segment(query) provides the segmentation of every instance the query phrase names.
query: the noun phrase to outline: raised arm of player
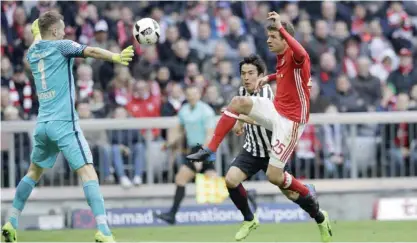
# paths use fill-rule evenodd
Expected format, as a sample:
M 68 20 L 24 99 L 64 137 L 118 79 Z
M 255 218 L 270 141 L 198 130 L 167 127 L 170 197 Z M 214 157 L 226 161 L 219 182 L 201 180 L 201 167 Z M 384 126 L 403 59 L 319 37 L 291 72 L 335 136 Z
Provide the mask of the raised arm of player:
M 104 49 L 96 47 L 86 47 L 83 53 L 85 58 L 86 57 L 90 57 L 116 63 L 121 64 L 127 66 L 132 59 L 134 55 L 134 53 L 133 46 L 130 46 L 126 48 L 120 53 L 114 53 Z
M 121 53 L 114 53 L 104 49 L 96 47 L 91 47 L 84 45 L 78 43 L 70 40 L 59 40 L 57 44 L 58 49 L 62 55 L 68 58 L 78 57 L 82 57 L 86 58 L 89 57 L 103 60 L 127 66 L 132 59 L 134 55 L 133 46 L 126 47 Z
M 289 47 L 293 52 L 293 57 L 297 64 L 301 64 L 305 59 L 308 55 L 307 52 L 301 44 L 292 36 L 288 33 L 282 25 L 281 23 L 280 16 L 277 12 L 271 12 L 267 15 L 269 15 L 268 20 L 272 20 L 276 27 L 279 31 L 281 35 L 285 40 L 287 43 Z
M 31 27 L 31 31 L 34 39 L 31 45 L 31 46 L 38 41 L 42 39 L 41 38 L 38 22 L 38 19 L 37 19 L 32 23 Z

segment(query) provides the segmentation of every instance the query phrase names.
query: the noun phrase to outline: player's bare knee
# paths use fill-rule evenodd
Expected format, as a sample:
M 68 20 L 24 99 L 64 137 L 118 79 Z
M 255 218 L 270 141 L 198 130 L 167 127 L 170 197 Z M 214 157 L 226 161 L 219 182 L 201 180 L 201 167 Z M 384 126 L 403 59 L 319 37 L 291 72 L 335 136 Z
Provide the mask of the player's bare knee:
M 86 182 L 92 180 L 98 180 L 98 177 L 96 172 L 92 164 L 87 164 L 76 170 L 77 175 L 80 177 L 83 182 Z
M 40 167 L 33 163 L 31 163 L 27 173 L 26 175 L 35 181 L 39 181 L 43 173 L 44 169 Z
M 225 180 L 227 188 L 235 188 L 241 183 L 237 177 L 236 177 L 234 173 L 232 173 L 229 171 L 226 175 Z
M 175 177 L 175 184 L 179 186 L 184 186 L 195 176 L 195 172 L 194 172 L 189 168 L 188 167 L 183 165 L 178 172 Z

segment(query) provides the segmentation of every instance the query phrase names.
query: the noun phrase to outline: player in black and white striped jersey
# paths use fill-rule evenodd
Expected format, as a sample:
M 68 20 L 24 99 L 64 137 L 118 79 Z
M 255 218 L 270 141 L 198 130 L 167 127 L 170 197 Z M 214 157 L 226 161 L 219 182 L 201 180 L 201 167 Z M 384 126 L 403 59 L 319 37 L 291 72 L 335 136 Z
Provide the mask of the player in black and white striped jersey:
M 271 140 L 272 132 L 260 126 L 248 123 L 244 123 L 244 128 L 246 132 L 245 142 L 243 146 L 244 149 L 255 157 L 265 158 L 268 157 L 268 152 L 271 148 Z M 240 86 L 238 94 L 240 96 L 254 96 L 265 97 L 271 100 L 275 99 L 274 98 L 274 93 L 271 88 L 269 84 L 263 86 L 260 92 L 254 92 L 248 84 L 245 86 Z
M 244 222 L 234 238 L 239 241 L 247 237 L 251 231 L 257 228 L 259 224 L 258 220 L 254 215 L 249 207 L 247 192 L 241 183 L 261 170 L 266 172 L 269 164 L 269 154 L 272 132 L 256 124 L 256 122 L 247 116 L 243 115 L 239 116 L 233 130 L 239 136 L 246 132 L 245 143 L 241 151 L 233 161 L 225 177 L 227 187 L 232 201 L 241 212 L 244 217 Z M 273 100 L 273 91 L 269 85 L 265 85 L 259 92 L 255 92 L 257 79 L 265 75 L 265 65 L 259 56 L 252 55 L 243 59 L 239 64 L 242 82 L 243 86 L 239 90 L 238 95 L 243 96 L 261 96 Z M 284 195 L 298 205 L 312 217 L 319 211 L 319 205 L 315 197 L 301 197 L 297 192 L 281 189 Z M 311 185 L 305 185 L 309 187 L 310 191 L 315 192 Z M 288 166 L 283 169 L 287 170 Z

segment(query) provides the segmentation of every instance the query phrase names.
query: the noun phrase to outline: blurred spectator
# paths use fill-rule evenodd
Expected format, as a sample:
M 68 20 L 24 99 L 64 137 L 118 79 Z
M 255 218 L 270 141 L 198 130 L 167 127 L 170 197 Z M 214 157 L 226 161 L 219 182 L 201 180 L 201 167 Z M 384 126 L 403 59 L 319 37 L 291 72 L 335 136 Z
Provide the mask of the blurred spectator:
M 132 33 L 133 25 L 133 15 L 131 9 L 128 7 L 122 7 L 120 13 L 121 18 L 117 23 L 117 29 L 118 43 L 121 48 L 123 48 L 131 44 L 134 42 L 134 38 Z
M 91 42 L 90 45 L 91 46 L 99 47 L 104 49 L 108 49 L 109 48 L 108 37 L 108 25 L 106 21 L 104 20 L 100 20 L 95 24 L 94 31 L 94 37 Z
M 187 2 L 186 5 L 186 12 L 184 21 L 182 21 L 179 25 L 179 30 L 182 38 L 184 38 L 188 40 L 195 38 L 198 36 L 198 32 L 199 18 L 201 18 L 201 16 L 199 16 L 199 11 L 198 7 L 199 3 L 197 2 Z
M 179 110 L 185 101 L 185 97 L 184 92 L 180 84 L 176 83 L 172 85 L 172 86 L 166 101 L 162 104 L 161 109 L 161 116 L 176 116 Z
M 33 90 L 30 82 L 24 71 L 23 66 L 19 65 L 15 67 L 15 71 L 13 76 L 9 83 L 10 101 L 14 106 L 18 108 L 23 107 L 23 118 L 28 119 L 33 112 L 32 107 L 32 101 L 33 97 L 32 96 Z
M 68 39 L 73 41 L 77 41 L 77 38 L 76 31 L 73 27 L 69 26 L 67 26 L 67 28 L 66 26 L 64 30 L 65 32 L 65 39 Z
M 328 53 L 323 53 L 323 54 L 320 59 L 320 70 L 319 75 L 320 87 L 321 95 L 322 95 L 329 98 L 335 96 L 336 94 L 336 79 L 338 75 L 338 71 L 337 69 L 335 56 L 331 53 L 327 52 Z
M 368 46 L 369 52 L 372 59 L 372 60 L 377 61 L 381 54 L 382 53 L 391 49 L 391 45 L 387 38 L 383 35 L 383 32 L 381 24 L 379 19 L 373 19 L 369 24 L 369 28 L 371 36 L 371 40 L 369 41 Z
M 391 33 L 394 48 L 398 51 L 402 48 L 411 48 L 412 44 L 411 40 L 413 35 L 413 29 L 410 18 L 406 12 L 403 8 L 402 2 L 391 2 L 389 7 L 387 11 L 387 15 L 388 23 L 391 29 L 392 35 Z
M 382 98 L 379 106 L 377 109 L 377 111 L 390 111 L 394 110 L 395 106 L 396 99 L 395 94 L 392 88 L 388 86 L 384 85 L 386 86 L 382 86 Z
M 126 107 L 127 110 L 131 116 L 136 118 L 155 117 L 159 117 L 160 113 L 161 97 L 159 96 L 155 96 L 151 95 L 149 84 L 145 80 L 140 80 L 135 83 L 133 87 L 132 96 Z M 160 134 L 160 129 L 152 129 L 153 139 L 157 139 Z M 141 132 L 145 134 L 145 130 Z
M 5 119 L 4 114 L 6 108 L 10 106 L 9 93 L 9 91 L 7 87 L 3 86 L 1 88 L 1 101 L 0 105 L 1 109 L 1 120 L 3 120 Z
M 371 66 L 370 70 L 370 74 L 378 78 L 381 82 L 381 84 L 386 84 L 387 79 L 390 73 L 397 68 L 398 64 L 398 59 L 396 55 L 392 49 L 389 49 L 382 51 L 378 56 L 375 63 Z
M 94 116 L 96 118 L 106 118 L 109 112 L 109 108 L 107 103 L 104 97 L 103 91 L 99 89 L 94 89 L 93 92 L 92 96 L 89 103 L 90 105 L 91 112 Z
M 358 73 L 358 65 L 357 61 L 360 52 L 359 47 L 360 40 L 357 38 L 348 38 L 344 43 L 344 44 L 345 55 L 343 59 L 343 64 L 342 69 L 343 67 L 343 72 L 350 78 L 356 78 L 356 77 Z
M 209 23 L 205 22 L 201 22 L 199 23 L 198 32 L 198 36 L 192 39 L 191 39 L 189 44 L 190 48 L 196 50 L 198 55 L 199 60 L 202 61 L 211 56 L 214 51 L 216 43 L 216 40 L 212 39 L 211 36 L 211 31 Z
M 93 88 L 94 82 L 92 79 L 93 74 L 91 66 L 82 64 L 78 67 L 77 72 L 77 81 L 76 83 L 78 91 L 78 99 L 80 100 L 84 100 L 90 98 L 93 94 Z
M 357 91 L 353 89 L 349 80 L 347 76 L 341 74 L 337 79 L 337 93 L 333 99 L 334 103 L 340 112 L 362 112 L 366 111 L 366 104 L 363 98 L 359 95 Z
M 37 19 L 40 15 L 40 14 L 50 10 L 53 8 L 56 3 L 56 1 L 38 1 L 36 5 L 36 6 L 31 9 L 30 17 L 30 21 L 32 22 Z
M 234 74 L 233 69 L 232 63 L 229 61 L 224 60 L 219 63 L 217 69 L 217 75 L 216 80 L 219 85 L 220 85 L 221 93 L 222 97 L 224 97 L 225 101 L 228 102 L 232 99 L 235 94 L 237 88 L 240 84 L 240 82 L 239 78 L 233 75 Z
M 314 36 L 311 40 L 306 47 L 311 59 L 311 63 L 313 67 L 318 65 L 320 58 L 324 53 L 329 52 L 336 56 L 338 60 L 341 60 L 341 50 L 339 43 L 333 38 L 329 34 L 329 25 L 326 21 L 322 20 L 317 20 L 315 24 L 315 29 Z
M 184 78 L 185 71 L 186 67 L 187 64 L 192 62 L 199 63 L 198 57 L 197 53 L 193 50 L 189 50 L 188 42 L 182 39 L 181 39 L 174 43 L 172 47 L 174 52 L 174 56 L 171 57 L 167 63 L 166 63 L 170 70 L 171 76 L 172 74 L 172 79 L 177 80 L 183 80 Z
M 384 139 L 386 148 L 388 148 L 389 155 L 391 159 L 391 163 L 387 165 L 387 170 L 389 175 L 394 176 L 405 176 L 406 170 L 408 174 L 411 171 L 405 167 L 413 168 L 417 168 L 417 146 L 416 142 L 417 137 L 416 132 L 417 127 L 417 123 L 413 123 L 409 124 L 405 123 L 401 123 L 390 125 L 392 124 L 385 125 L 385 131 L 383 134 Z M 398 95 L 396 106 L 396 111 L 407 111 L 409 107 L 409 103 L 410 101 L 409 97 L 406 93 L 402 93 Z M 406 166 L 408 162 L 409 166 Z
M 346 158 L 347 153 L 345 127 L 345 125 L 339 124 L 327 124 L 322 126 L 323 130 L 322 129 L 323 135 L 322 139 L 324 158 L 324 163 L 325 173 L 333 177 L 340 178 L 344 178 L 348 177 L 348 172 L 349 166 L 348 162 Z M 332 105 L 327 108 L 326 113 L 332 113 L 330 114 L 339 113 L 336 107 Z
M 157 51 L 155 46 L 148 46 L 150 47 L 143 48 L 143 53 L 139 61 L 134 66 L 133 71 L 134 69 L 133 76 L 135 79 L 139 79 L 150 80 L 152 72 L 155 70 L 159 63 L 159 61 Z
M 78 38 L 80 43 L 85 44 L 89 44 L 94 35 L 94 24 L 93 19 L 90 19 L 90 17 L 95 17 L 90 15 L 91 10 L 89 10 L 89 6 L 88 2 L 84 1 L 81 2 L 77 2 L 78 7 L 78 11 L 77 15 L 75 19 L 77 32 Z
M 174 25 L 172 25 L 167 28 L 166 33 L 166 39 L 162 44 L 158 44 L 158 52 L 160 60 L 164 61 L 168 60 L 176 54 L 174 54 L 173 45 L 179 40 L 179 36 L 180 37 L 178 28 Z
M 24 34 L 24 30 L 26 23 L 26 14 L 24 8 L 20 7 L 16 7 L 13 18 L 14 18 L 12 32 L 12 39 L 16 41 L 19 40 L 23 40 Z
M 237 57 L 235 52 L 228 52 L 227 43 L 223 41 L 217 41 L 216 44 L 213 57 L 207 60 L 203 63 L 203 72 L 208 80 L 212 80 L 216 78 L 217 73 L 216 72 L 216 68 L 219 63 L 224 60 L 229 59 L 233 59 Z
M 110 100 L 114 105 L 123 106 L 127 105 L 128 104 L 131 93 L 132 86 L 133 82 L 133 78 L 130 73 L 128 68 L 126 67 L 119 66 L 116 70 L 116 75 L 112 82 L 111 81 L 109 93 Z
M 257 8 L 257 10 L 254 14 L 252 19 L 249 20 L 248 25 L 248 32 L 252 35 L 254 40 L 254 44 L 256 48 L 257 53 L 261 56 L 263 60 L 267 60 L 267 59 L 269 52 L 267 44 L 266 46 L 267 37 L 266 32 L 264 28 L 268 14 L 270 11 L 269 5 L 266 3 L 258 2 L 259 4 Z
M 332 34 L 333 33 L 335 22 L 336 22 L 337 10 L 336 2 L 328 1 L 325 1 L 321 2 L 321 15 L 324 21 L 328 22 L 329 30 Z
M 111 84 L 110 83 L 115 77 L 118 74 L 120 66 L 114 65 L 113 63 L 100 60 L 93 60 L 92 64 L 94 81 L 95 80 L 96 80 L 100 82 L 101 87 L 103 90 L 107 90 Z M 121 50 L 117 43 L 112 41 L 113 42 L 109 42 L 109 51 L 116 53 L 120 53 Z
M 395 93 L 408 93 L 413 85 L 417 84 L 417 68 L 413 68 L 413 63 L 412 54 L 410 50 L 403 48 L 399 52 L 400 58 L 399 68 L 390 74 L 387 79 L 388 84 L 392 86 L 395 90 Z
M 25 51 L 29 48 L 33 41 L 33 37 L 31 31 L 31 26 L 32 25 L 28 24 L 24 26 L 23 33 L 23 37 L 18 39 L 14 42 L 13 51 L 12 62 L 14 65 L 18 65 L 23 63 L 24 58 L 25 54 Z
M 167 86 L 171 80 L 170 77 L 170 72 L 168 67 L 164 66 L 160 66 L 157 70 L 156 76 L 156 80 L 155 80 L 159 85 L 161 91 L 164 96 L 166 93 Z
M 357 4 L 354 6 L 353 13 L 351 23 L 351 33 L 360 35 L 365 32 L 366 26 L 365 18 L 366 16 L 366 10 L 363 4 Z
M 129 164 L 133 165 L 134 171 L 133 184 L 138 185 L 142 184 L 142 175 L 143 169 L 146 165 L 146 152 L 143 138 L 137 130 L 116 130 L 111 132 L 111 139 L 113 159 L 115 170 L 121 184 L 124 188 L 128 188 L 132 186 L 132 182 L 127 176 L 125 172 L 125 168 L 123 160 L 123 157 L 128 157 Z M 114 112 L 113 118 L 118 119 L 124 119 L 128 118 L 128 113 L 125 108 L 121 107 L 117 107 Z
M 220 115 L 221 111 L 221 110 L 226 104 L 224 99 L 221 95 L 221 91 L 220 93 L 219 90 L 218 86 L 214 85 L 211 85 L 207 87 L 204 98 L 203 100 L 209 105 L 213 108 L 214 112 L 215 110 L 216 115 Z
M 228 21 L 229 19 L 233 14 L 231 10 L 230 3 L 230 2 L 223 1 L 219 1 L 217 2 L 216 3 L 217 7 L 214 12 L 214 22 L 212 25 L 214 28 L 214 32 L 215 36 L 220 37 L 224 37 L 227 33 L 229 29 L 229 25 Z
M 202 93 L 206 87 L 208 82 L 205 80 L 204 76 L 202 76 L 199 70 L 199 68 L 197 64 L 193 62 L 189 63 L 188 63 L 186 67 L 186 71 L 184 79 L 184 83 L 187 85 L 196 85 L 200 89 Z
M 363 98 L 367 107 L 368 111 L 375 111 L 379 103 L 382 96 L 381 93 L 381 84 L 379 80 L 375 77 L 370 74 L 370 65 L 371 63 L 368 57 L 363 56 L 358 59 L 358 73 L 357 78 L 352 80 L 352 86 L 358 93 L 361 98 Z
M 105 130 L 101 130 L 93 131 L 85 130 L 87 131 L 83 131 L 85 137 L 87 141 L 89 146 L 93 153 L 93 156 L 97 154 L 99 158 L 95 157 L 95 160 L 99 167 L 100 177 L 104 178 L 105 182 L 112 183 L 114 182 L 114 177 L 110 174 L 111 160 L 111 150 L 107 135 Z M 95 119 L 91 111 L 89 103 L 79 103 L 77 106 L 77 111 L 80 119 Z
M 294 163 L 291 163 L 291 170 L 294 176 L 298 178 L 314 178 L 314 168 L 316 155 L 319 149 L 320 144 L 317 135 L 316 127 L 314 125 L 308 124 L 305 129 L 300 138 L 295 148 L 294 159 L 295 159 Z
M 15 163 L 16 173 L 16 179 L 22 177 L 27 170 L 29 166 L 30 162 L 30 154 L 26 151 L 30 151 L 30 147 L 31 141 L 27 132 L 16 132 L 11 136 L 14 136 L 14 148 L 15 156 L 14 161 L 10 161 L 8 157 L 10 154 L 6 154 L 6 163 L 1 163 L 9 167 L 9 163 Z M 19 115 L 19 110 L 15 107 L 9 106 L 4 109 L 4 121 L 19 121 L 23 119 Z
M 297 27 L 297 31 L 295 35 L 296 39 L 304 46 L 307 46 L 310 41 L 311 41 L 313 37 L 312 34 L 313 30 L 311 24 L 309 20 L 301 20 L 303 21 L 299 21 Z
M 229 32 L 225 37 L 225 39 L 230 47 L 235 50 L 237 50 L 240 43 L 242 42 L 246 42 L 250 43 L 252 52 L 254 51 L 253 42 L 251 36 L 246 34 L 243 29 L 241 25 L 241 20 L 236 16 L 232 16 L 229 20 Z
M 409 109 L 412 110 L 417 111 L 417 85 L 414 85 L 411 90 L 410 95 L 410 105 Z
M 320 96 L 320 89 L 319 85 L 316 80 L 313 80 L 312 82 L 312 86 L 310 92 L 310 112 L 313 113 L 324 113 L 330 104 L 330 100 L 323 96 Z
M 9 58 L 5 56 L 2 56 L 1 59 L 1 86 L 9 86 L 9 83 L 13 75 L 13 69 L 10 62 Z

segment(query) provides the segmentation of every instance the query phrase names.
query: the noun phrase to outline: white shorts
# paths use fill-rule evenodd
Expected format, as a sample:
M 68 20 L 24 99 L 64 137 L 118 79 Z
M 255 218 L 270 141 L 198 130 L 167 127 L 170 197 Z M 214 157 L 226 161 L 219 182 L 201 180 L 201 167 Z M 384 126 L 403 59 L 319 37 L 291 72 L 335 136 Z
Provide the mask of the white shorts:
M 305 127 L 305 124 L 300 124 L 280 115 L 277 111 L 272 101 L 265 97 L 259 97 L 251 96 L 253 103 L 253 107 L 249 115 L 253 119 L 260 125 L 271 131 L 272 131 L 271 146 L 271 150 L 269 151 L 270 159 L 269 163 L 273 166 L 283 169 L 287 161 L 290 157 Z

